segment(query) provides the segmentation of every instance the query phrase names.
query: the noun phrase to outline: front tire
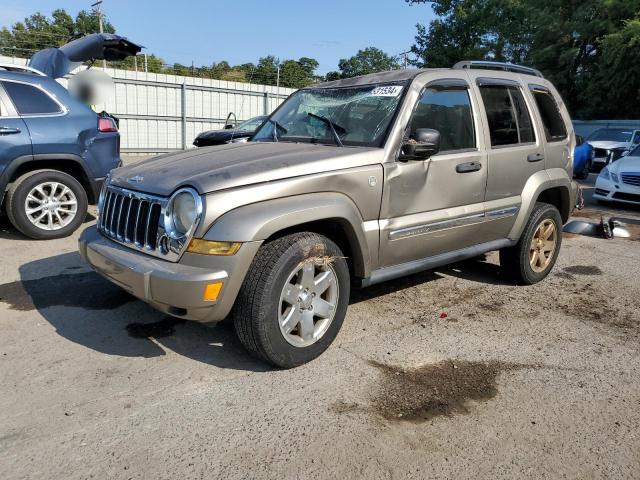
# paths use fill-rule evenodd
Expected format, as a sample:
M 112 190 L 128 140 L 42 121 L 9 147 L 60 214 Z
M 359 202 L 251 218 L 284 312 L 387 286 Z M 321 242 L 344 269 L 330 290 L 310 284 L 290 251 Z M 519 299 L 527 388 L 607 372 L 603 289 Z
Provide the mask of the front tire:
M 560 250 L 562 239 L 562 220 L 559 212 L 555 206 L 544 203 L 536 203 L 519 241 L 515 246 L 500 250 L 500 264 L 503 271 L 516 283 L 530 285 L 539 282 L 549 274 L 555 263 Z
M 576 179 L 583 180 L 587 179 L 591 171 L 592 166 L 591 161 L 586 161 L 583 166 L 582 170 L 576 174 Z
M 73 233 L 83 222 L 87 214 L 88 202 L 86 192 L 80 183 L 68 174 L 55 170 L 36 170 L 22 175 L 13 183 L 6 196 L 6 209 L 8 217 L 15 228 L 28 237 L 39 240 L 45 240 L 66 237 Z
M 260 248 L 254 259 L 237 299 L 232 313 L 237 334 L 242 344 L 253 354 L 264 361 L 280 368 L 292 368 L 313 360 L 325 351 L 337 336 L 343 322 L 349 301 L 350 287 L 349 270 L 343 254 L 337 245 L 326 237 L 313 233 L 304 232 L 288 235 L 267 243 Z

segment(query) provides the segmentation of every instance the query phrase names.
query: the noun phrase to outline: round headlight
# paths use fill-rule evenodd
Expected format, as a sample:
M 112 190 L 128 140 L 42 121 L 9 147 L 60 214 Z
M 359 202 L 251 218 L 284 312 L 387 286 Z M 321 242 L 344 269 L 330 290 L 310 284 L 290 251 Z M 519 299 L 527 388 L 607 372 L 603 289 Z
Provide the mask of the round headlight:
M 169 202 L 165 216 L 165 226 L 168 235 L 172 238 L 176 239 L 184 237 L 190 233 L 201 213 L 202 209 L 200 197 L 194 190 L 185 188 L 178 191 L 172 196 Z

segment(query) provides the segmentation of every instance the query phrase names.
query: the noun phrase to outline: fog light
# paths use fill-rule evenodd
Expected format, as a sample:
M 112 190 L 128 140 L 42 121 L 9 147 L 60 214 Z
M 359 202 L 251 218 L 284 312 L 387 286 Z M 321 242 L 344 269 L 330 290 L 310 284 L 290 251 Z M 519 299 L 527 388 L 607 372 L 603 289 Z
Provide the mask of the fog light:
M 223 286 L 223 282 L 217 282 L 206 285 L 203 297 L 204 301 L 216 301 Z
M 193 253 L 208 255 L 230 256 L 236 254 L 239 250 L 241 246 L 241 243 L 235 242 L 228 242 L 212 241 L 194 238 L 190 242 L 187 251 Z

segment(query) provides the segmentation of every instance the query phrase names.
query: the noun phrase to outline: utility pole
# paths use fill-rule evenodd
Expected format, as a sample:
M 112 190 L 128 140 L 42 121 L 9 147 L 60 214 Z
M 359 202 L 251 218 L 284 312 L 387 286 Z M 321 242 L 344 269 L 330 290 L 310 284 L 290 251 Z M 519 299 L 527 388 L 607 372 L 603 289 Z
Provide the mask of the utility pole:
M 399 54 L 403 56 L 404 60 L 403 62 L 404 66 L 403 68 L 406 69 L 408 68 L 408 54 L 411 52 L 409 51 L 404 51 Z
M 278 104 L 279 100 L 280 89 L 279 85 L 280 81 L 280 62 L 278 59 L 277 70 L 277 94 L 276 105 Z
M 101 7 L 103 0 L 99 0 L 97 1 L 91 5 L 93 7 L 95 12 L 98 17 L 99 25 L 99 33 L 103 34 L 103 21 Z M 107 66 L 106 64 L 106 60 L 103 59 L 103 67 L 105 70 Z
M 146 74 L 148 72 L 148 68 L 147 55 L 148 54 L 144 53 L 144 70 Z

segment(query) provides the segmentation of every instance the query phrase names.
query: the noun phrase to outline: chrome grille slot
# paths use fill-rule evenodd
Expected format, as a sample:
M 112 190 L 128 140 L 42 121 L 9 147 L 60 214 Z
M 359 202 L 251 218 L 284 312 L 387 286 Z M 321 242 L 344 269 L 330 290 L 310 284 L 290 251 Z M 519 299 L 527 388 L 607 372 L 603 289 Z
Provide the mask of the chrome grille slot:
M 626 173 L 626 172 L 621 174 L 622 179 L 622 183 L 634 186 L 640 186 L 640 174 L 634 173 Z
M 160 239 L 165 234 L 162 219 L 167 203 L 167 199 L 147 194 L 132 191 L 113 186 L 108 186 L 105 193 L 104 200 L 97 223 L 99 231 L 107 237 L 117 242 L 152 255 L 173 260 L 178 256 L 159 251 Z

